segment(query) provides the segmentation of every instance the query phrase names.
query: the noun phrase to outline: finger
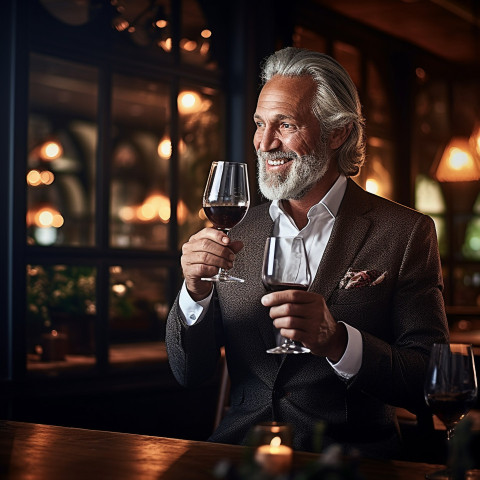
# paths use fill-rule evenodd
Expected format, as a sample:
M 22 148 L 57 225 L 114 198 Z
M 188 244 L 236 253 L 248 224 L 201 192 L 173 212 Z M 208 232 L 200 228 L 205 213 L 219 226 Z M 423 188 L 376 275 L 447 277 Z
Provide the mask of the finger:
M 292 316 L 283 316 L 274 319 L 273 324 L 276 328 L 281 329 L 285 329 L 296 330 L 306 332 L 309 326 L 305 320 L 306 319 Z
M 268 293 L 262 297 L 261 302 L 264 306 L 270 307 L 283 304 L 290 303 L 300 303 L 304 304 L 313 302 L 317 299 L 315 295 L 310 292 L 307 292 L 299 290 L 284 290 L 284 291 Z
M 289 303 L 283 303 L 281 304 L 270 307 L 269 315 L 273 319 L 278 319 L 284 317 L 292 317 L 305 318 L 310 315 L 310 310 L 305 308 L 303 304 Z
M 203 262 L 207 264 L 211 264 L 212 257 L 220 257 L 233 262 L 235 255 L 229 247 L 229 246 L 222 244 L 210 239 L 211 238 L 202 237 L 197 240 L 188 242 L 189 243 L 183 245 L 182 250 L 182 259 L 191 263 L 199 263 Z
M 187 243 L 195 242 L 199 240 L 207 238 L 211 240 L 220 244 L 229 244 L 231 241 L 229 237 L 223 231 L 212 228 L 208 227 L 210 228 L 205 228 L 196 233 L 197 234 L 192 235 Z
M 230 250 L 226 249 L 215 252 L 200 251 L 182 256 L 181 263 L 183 271 L 193 276 L 204 275 L 206 268 L 212 268 L 216 269 L 221 268 L 229 269 L 233 267 L 234 254 Z
M 307 338 L 305 334 L 306 333 L 302 331 L 297 329 L 293 329 L 281 328 L 279 332 L 281 336 L 289 339 L 303 343 L 305 338 Z

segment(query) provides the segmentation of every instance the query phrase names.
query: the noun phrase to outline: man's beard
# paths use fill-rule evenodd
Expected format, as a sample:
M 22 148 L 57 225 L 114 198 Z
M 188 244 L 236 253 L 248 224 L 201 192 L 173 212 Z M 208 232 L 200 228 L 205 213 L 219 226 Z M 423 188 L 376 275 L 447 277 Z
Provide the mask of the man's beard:
M 258 169 L 258 182 L 262 195 L 269 200 L 296 200 L 300 199 L 313 188 L 313 186 L 327 173 L 329 162 L 325 143 L 321 142 L 310 155 L 299 156 L 294 152 L 290 151 L 286 152 L 263 152 L 257 149 Z M 286 158 L 291 159 L 290 165 L 286 172 L 268 173 L 266 169 L 266 163 L 268 159 L 281 159 Z

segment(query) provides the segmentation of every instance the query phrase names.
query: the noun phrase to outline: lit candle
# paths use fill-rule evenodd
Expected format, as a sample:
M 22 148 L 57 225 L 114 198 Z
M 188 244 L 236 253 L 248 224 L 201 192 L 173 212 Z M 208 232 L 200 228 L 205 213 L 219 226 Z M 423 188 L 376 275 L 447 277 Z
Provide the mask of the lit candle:
M 42 335 L 42 361 L 61 361 L 65 360 L 65 356 L 67 353 L 67 334 L 60 333 L 56 330 L 52 330 L 51 332 Z
M 276 475 L 288 471 L 291 465 L 293 451 L 290 447 L 281 443 L 281 437 L 275 436 L 268 445 L 262 445 L 258 447 L 255 453 L 255 460 L 258 465 L 260 465 L 265 472 L 270 475 Z

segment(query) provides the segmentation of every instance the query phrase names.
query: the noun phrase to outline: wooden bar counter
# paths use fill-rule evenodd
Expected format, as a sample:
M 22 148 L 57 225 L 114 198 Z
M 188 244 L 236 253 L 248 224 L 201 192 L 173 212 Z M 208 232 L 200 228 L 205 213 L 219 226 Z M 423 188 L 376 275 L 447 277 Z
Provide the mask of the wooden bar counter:
M 17 480 L 104 480 L 108 479 L 127 480 L 209 480 L 214 479 L 213 468 L 221 459 L 227 459 L 235 463 L 241 462 L 245 449 L 239 446 L 148 436 L 71 428 L 0 420 L 0 479 Z M 358 468 L 366 480 L 409 480 L 424 479 L 427 472 L 435 471 L 441 466 L 428 464 L 396 461 L 378 461 L 362 459 Z M 294 468 L 299 467 L 319 457 L 315 454 L 300 452 L 294 452 Z

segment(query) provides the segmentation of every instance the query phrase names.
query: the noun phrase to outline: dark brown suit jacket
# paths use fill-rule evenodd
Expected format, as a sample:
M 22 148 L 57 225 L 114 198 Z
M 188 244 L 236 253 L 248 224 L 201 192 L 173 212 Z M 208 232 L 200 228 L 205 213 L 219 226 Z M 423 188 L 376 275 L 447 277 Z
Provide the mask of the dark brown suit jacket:
M 176 301 L 167 320 L 167 345 L 170 364 L 176 378 L 183 386 L 197 385 L 211 377 L 217 365 L 220 347 L 224 344 L 231 383 L 231 408 L 210 440 L 227 443 L 244 443 L 251 427 L 259 422 L 273 420 L 291 423 L 294 429 L 294 447 L 303 450 L 311 450 L 315 425 L 321 420 L 327 424 L 325 444 L 335 442 L 359 448 L 364 455 L 392 456 L 397 446 L 395 406 L 404 407 L 417 414 L 425 410 L 423 393 L 424 373 L 431 345 L 449 339 L 442 295 L 443 287 L 436 235 L 432 219 L 420 213 L 366 192 L 350 179 L 331 236 L 310 290 L 323 295 L 334 318 L 351 325 L 361 331 L 363 342 L 362 364 L 357 376 L 347 381 L 338 376 L 325 358 L 307 354 L 280 356 L 265 353 L 275 342 L 272 322 L 259 299 L 266 293 L 261 281 L 262 259 L 265 240 L 273 231 L 267 203 L 251 209 L 242 223 L 231 232 L 232 238 L 244 241 L 245 247 L 236 257 L 233 273 L 245 279 L 245 284 L 225 283 L 216 286 L 216 297 L 203 321 L 188 328 L 183 321 Z M 348 289 L 338 287 L 348 268 L 387 272 L 386 278 L 379 285 Z

